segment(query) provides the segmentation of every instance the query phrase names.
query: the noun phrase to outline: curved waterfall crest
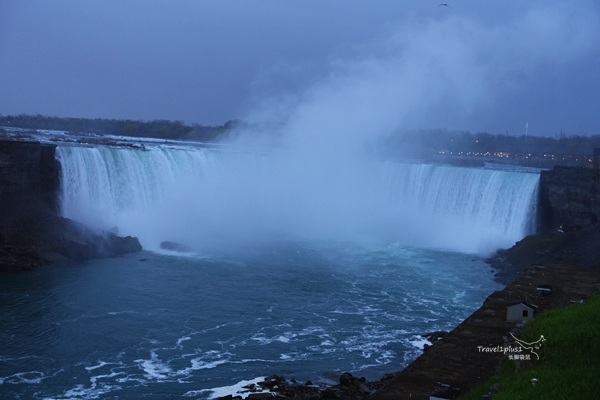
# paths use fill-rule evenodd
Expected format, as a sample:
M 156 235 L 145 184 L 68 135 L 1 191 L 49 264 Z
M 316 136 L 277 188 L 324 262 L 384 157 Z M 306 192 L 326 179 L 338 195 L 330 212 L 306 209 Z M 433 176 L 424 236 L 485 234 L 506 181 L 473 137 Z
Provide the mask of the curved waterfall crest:
M 207 149 L 174 149 L 155 147 L 145 150 L 102 147 L 58 146 L 56 156 L 61 165 L 61 185 L 60 202 L 62 215 L 105 230 L 117 225 L 121 234 L 138 236 L 145 248 L 156 248 L 162 240 L 177 240 L 203 252 L 216 243 L 228 246 L 276 237 L 282 238 L 354 240 L 358 237 L 372 236 L 419 246 L 483 254 L 511 245 L 534 230 L 539 174 L 534 173 L 430 164 L 397 163 L 391 162 L 366 164 L 346 172 L 341 167 L 327 171 L 292 164 L 281 158 L 249 153 L 229 154 Z

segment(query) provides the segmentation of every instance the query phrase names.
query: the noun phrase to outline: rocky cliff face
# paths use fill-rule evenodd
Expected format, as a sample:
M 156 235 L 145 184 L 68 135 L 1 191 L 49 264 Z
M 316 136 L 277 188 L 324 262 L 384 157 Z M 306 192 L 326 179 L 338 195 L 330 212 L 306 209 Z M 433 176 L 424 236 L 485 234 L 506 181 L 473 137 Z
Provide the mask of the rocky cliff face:
M 551 170 L 541 172 L 540 181 L 540 214 L 543 222 L 540 228 L 545 229 L 554 228 L 560 225 L 578 225 L 582 227 L 598 223 L 600 215 L 600 170 L 569 167 L 556 167 Z
M 54 213 L 56 209 L 56 190 L 58 183 L 57 170 L 54 159 L 55 146 L 44 146 L 36 142 L 0 141 L 0 232 L 2 240 L 12 242 L 27 239 L 17 236 L 23 231 L 21 222 L 23 218 L 32 217 L 41 213 Z
M 508 283 L 517 277 L 527 265 L 538 263 L 559 263 L 593 268 L 600 267 L 600 225 L 598 221 L 600 217 L 600 170 L 569 167 L 554 167 L 554 169 L 541 172 L 539 190 L 539 234 L 526 237 L 507 250 L 500 250 L 487 261 L 499 271 L 495 274 L 500 283 Z
M 107 232 L 97 231 L 76 222 L 57 215 L 58 166 L 54 157 L 55 145 L 42 145 L 37 142 L 0 141 L 0 271 L 25 270 L 55 262 L 80 261 L 96 258 L 117 256 L 130 252 L 140 251 L 142 247 L 137 239 L 129 237 L 123 238 Z

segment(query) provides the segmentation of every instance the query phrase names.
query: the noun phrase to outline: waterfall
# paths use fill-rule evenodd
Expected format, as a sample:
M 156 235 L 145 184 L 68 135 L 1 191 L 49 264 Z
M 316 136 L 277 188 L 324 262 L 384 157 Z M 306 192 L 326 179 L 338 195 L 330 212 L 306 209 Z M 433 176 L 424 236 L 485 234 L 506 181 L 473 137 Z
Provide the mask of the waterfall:
M 486 254 L 500 247 L 510 246 L 533 230 L 539 174 L 522 172 L 423 164 L 381 163 L 356 163 L 352 166 L 331 164 L 331 168 L 296 163 L 278 154 L 224 153 L 206 149 L 172 149 L 153 147 L 145 150 L 102 147 L 58 146 L 56 156 L 61 165 L 61 185 L 60 202 L 62 215 L 102 229 L 119 228 L 120 234 L 138 236 L 145 248 L 154 249 L 163 240 L 179 241 L 203 252 L 219 246 L 230 248 L 278 238 L 354 240 L 368 236 L 420 246 L 472 253 Z
M 199 180 L 207 165 L 211 163 L 211 153 L 203 151 L 173 151 L 155 147 L 144 151 L 112 148 L 99 146 L 93 147 L 59 146 L 56 150 L 56 157 L 61 166 L 60 173 L 61 186 L 59 195 L 60 211 L 63 216 L 82 222 L 90 226 L 105 229 L 110 229 L 115 226 L 121 229 L 121 234 L 140 235 L 135 226 L 130 226 L 133 218 L 154 218 L 151 213 L 164 203 L 170 192 L 179 186 L 188 184 L 192 185 Z
M 539 174 L 529 172 L 511 171 L 483 168 L 470 168 L 429 164 L 401 164 L 387 163 L 384 175 L 391 199 L 403 210 L 410 210 L 418 215 L 419 221 L 412 219 L 413 223 L 421 226 L 427 224 L 435 229 L 416 230 L 432 245 L 461 249 L 468 252 L 485 253 L 500 247 L 509 247 L 526 235 L 534 232 Z

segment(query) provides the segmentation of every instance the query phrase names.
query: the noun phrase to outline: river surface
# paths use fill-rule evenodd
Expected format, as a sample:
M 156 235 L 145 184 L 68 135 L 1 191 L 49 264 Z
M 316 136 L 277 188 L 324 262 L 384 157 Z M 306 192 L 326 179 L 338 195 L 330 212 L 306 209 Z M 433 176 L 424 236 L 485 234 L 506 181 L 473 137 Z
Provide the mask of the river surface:
M 367 240 L 363 242 L 275 242 L 237 255 L 219 256 L 144 251 L 121 258 L 45 267 L 30 272 L 0 276 L 0 399 L 149 399 L 182 398 L 205 399 L 232 392 L 227 387 L 276 373 L 300 382 L 329 383 L 345 370 L 371 380 L 401 369 L 420 354 L 424 342 L 420 334 L 436 330 L 450 330 L 481 305 L 486 296 L 501 287 L 493 281 L 493 273 L 480 257 L 460 253 L 437 251 Z

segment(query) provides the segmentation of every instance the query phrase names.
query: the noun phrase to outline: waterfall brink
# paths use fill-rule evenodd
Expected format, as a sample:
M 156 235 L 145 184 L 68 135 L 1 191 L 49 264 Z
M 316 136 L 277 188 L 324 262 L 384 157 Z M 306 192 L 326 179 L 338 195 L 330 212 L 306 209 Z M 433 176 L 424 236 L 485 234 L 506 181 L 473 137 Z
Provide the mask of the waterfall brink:
M 178 150 L 155 147 L 148 150 L 58 146 L 56 155 L 61 165 L 61 187 L 60 200 L 62 215 L 106 230 L 118 226 L 120 234 L 138 236 L 145 248 L 155 249 L 162 240 L 179 241 L 199 251 L 210 251 L 216 248 L 237 248 L 275 239 L 326 240 L 360 240 L 369 237 L 419 246 L 471 253 L 487 254 L 500 247 L 507 247 L 533 231 L 539 174 L 522 172 L 456 167 L 440 165 L 391 163 L 315 164 L 300 163 L 280 154 L 220 153 L 205 149 Z

